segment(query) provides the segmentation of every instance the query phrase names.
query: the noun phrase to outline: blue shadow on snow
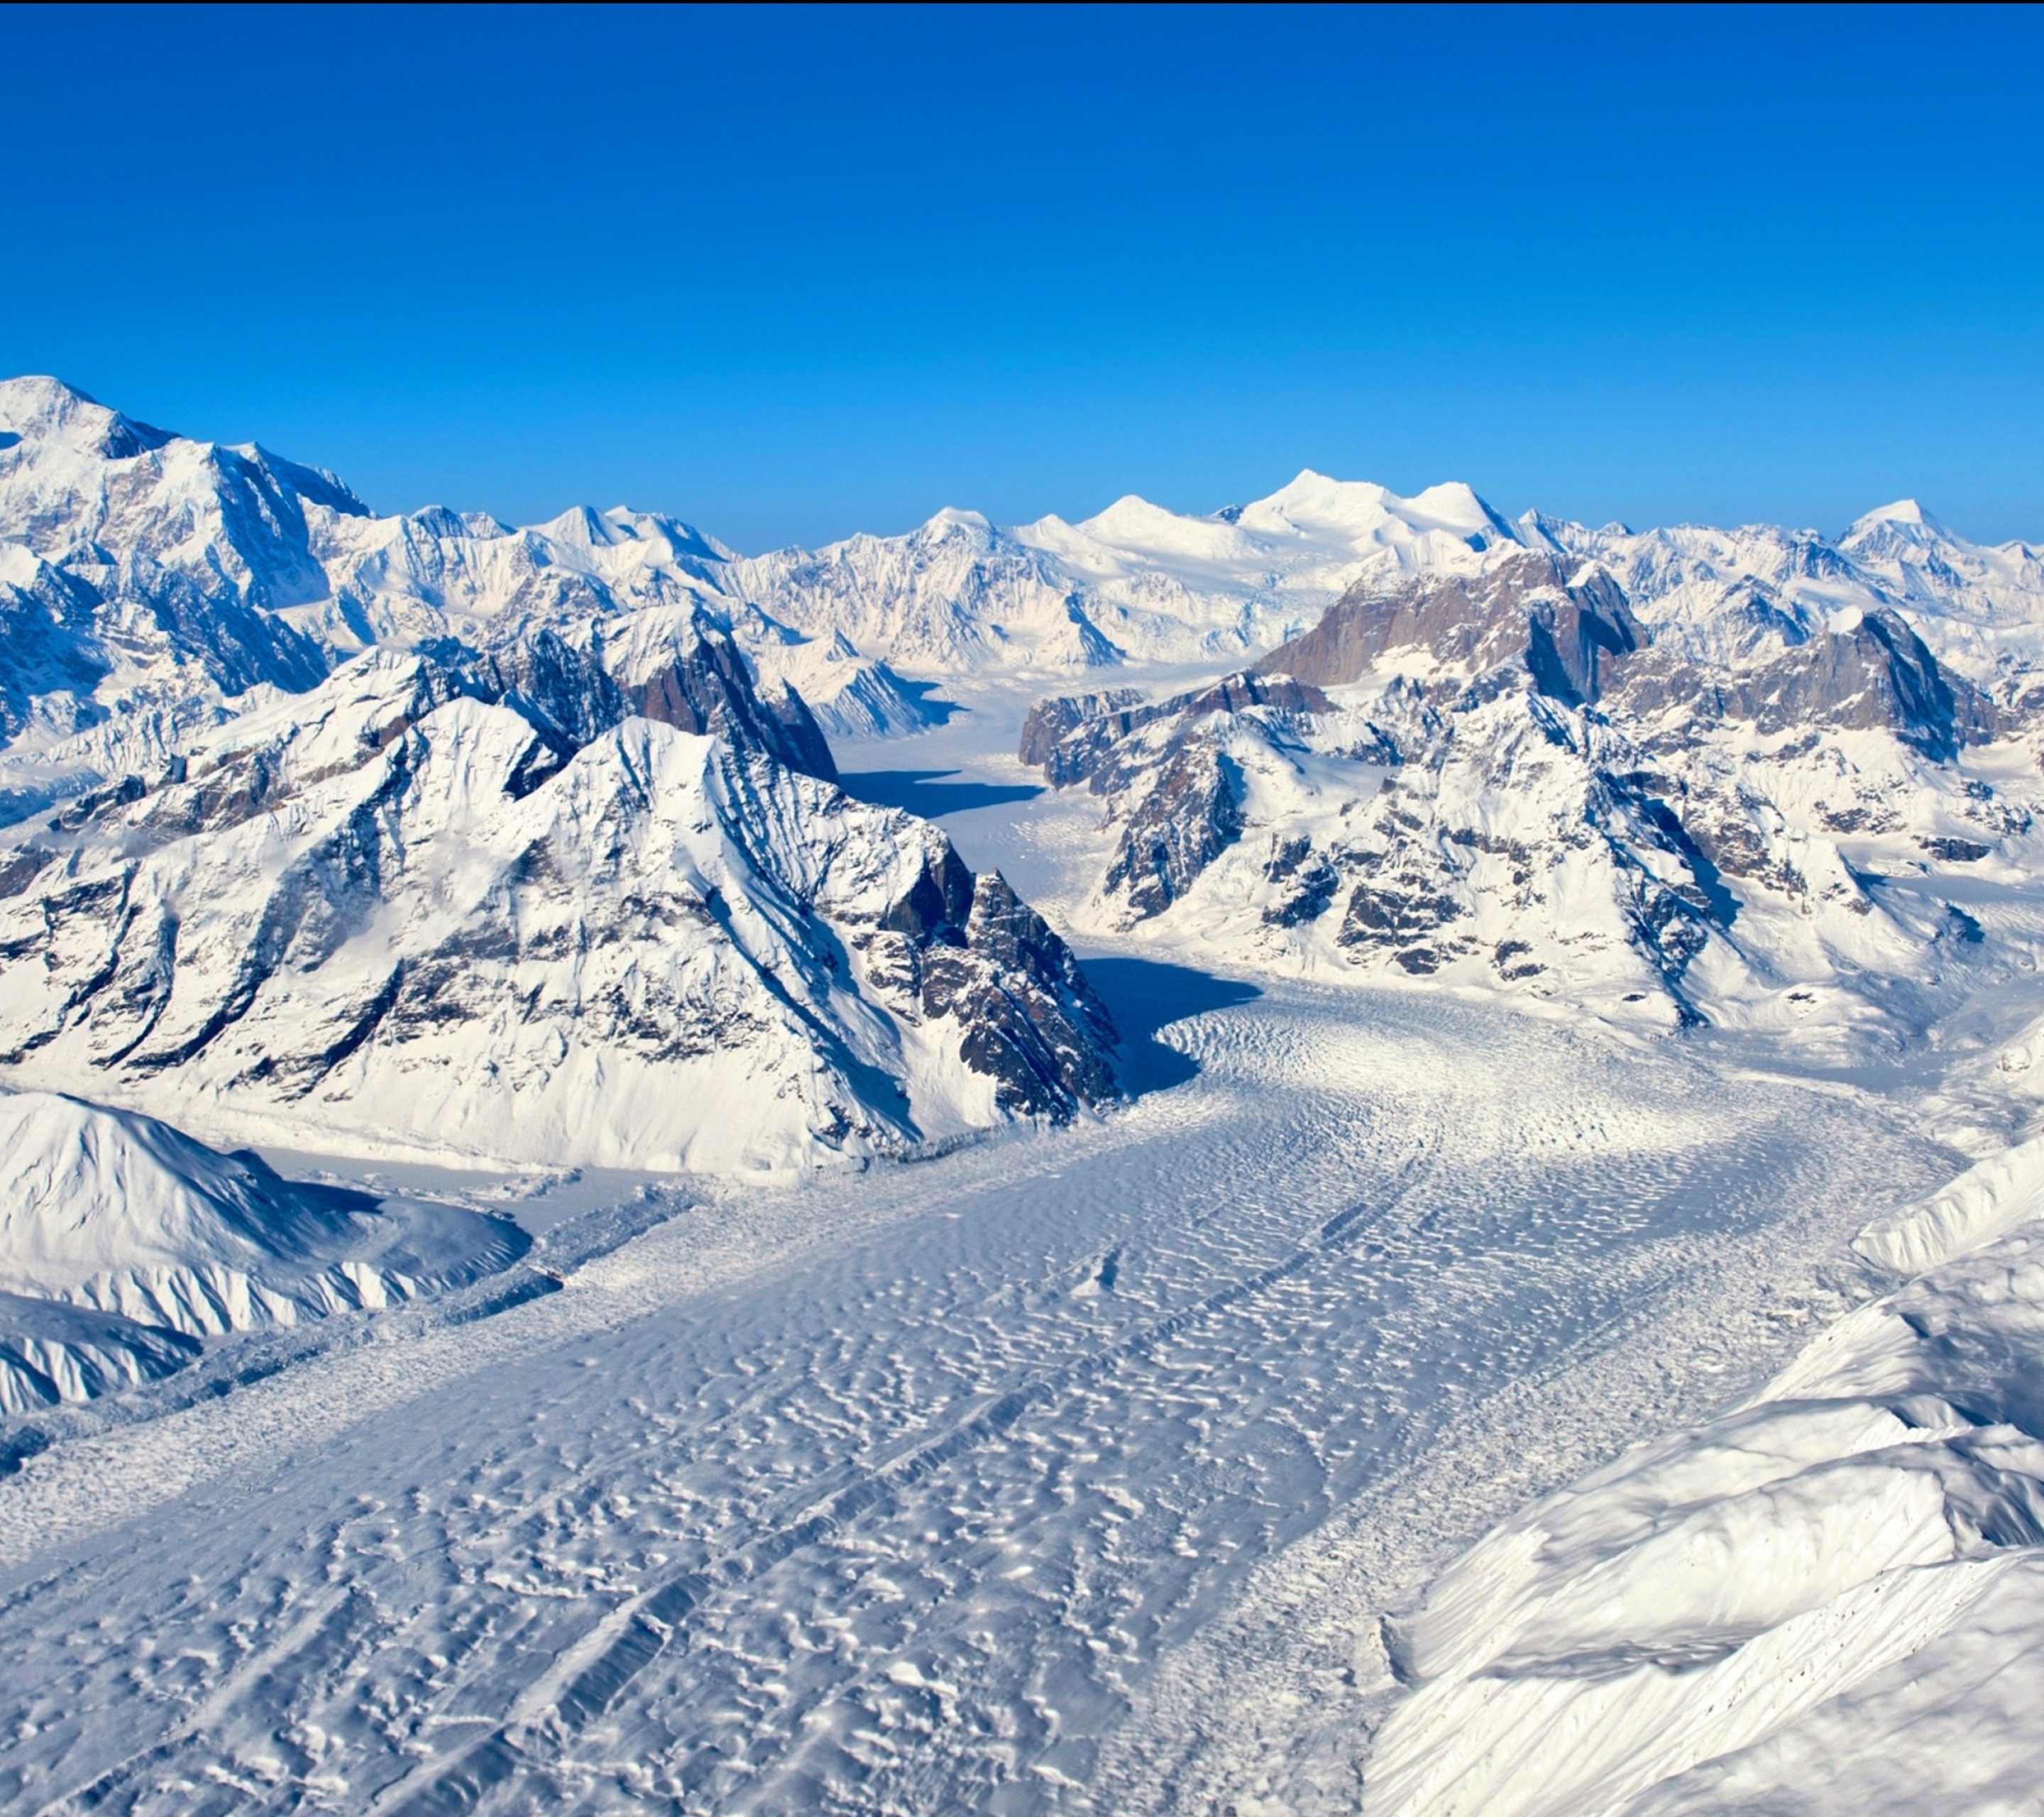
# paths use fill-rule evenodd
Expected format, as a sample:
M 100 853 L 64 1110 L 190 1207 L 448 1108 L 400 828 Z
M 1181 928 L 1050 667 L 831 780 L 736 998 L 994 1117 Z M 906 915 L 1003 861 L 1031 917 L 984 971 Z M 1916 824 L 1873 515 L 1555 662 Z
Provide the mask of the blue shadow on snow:
M 837 782 L 847 794 L 870 805 L 903 809 L 927 819 L 954 813 L 1031 799 L 1045 792 L 1041 785 L 1000 785 L 973 782 L 951 782 L 942 778 L 959 775 L 959 770 L 905 770 L 840 773 Z
M 1192 967 L 1122 955 L 1081 956 L 1082 967 L 1112 1015 L 1122 1041 L 1119 1054 L 1123 1084 L 1131 1095 L 1138 1097 L 1183 1084 L 1198 1074 L 1197 1062 L 1155 1039 L 1161 1029 L 1193 1016 L 1254 1000 L 1262 993 L 1254 985 L 1205 974 Z

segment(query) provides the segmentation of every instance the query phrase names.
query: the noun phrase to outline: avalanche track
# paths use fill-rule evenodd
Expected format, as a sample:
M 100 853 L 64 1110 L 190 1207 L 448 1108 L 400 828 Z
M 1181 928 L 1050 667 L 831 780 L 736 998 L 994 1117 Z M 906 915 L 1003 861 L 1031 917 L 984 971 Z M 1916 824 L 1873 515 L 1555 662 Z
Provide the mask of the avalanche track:
M 1439 998 L 1267 984 L 1262 993 L 1126 959 L 1101 968 L 1124 1028 L 1147 1028 L 1150 1092 L 1103 1121 L 777 1192 L 728 1189 L 567 1274 L 563 1289 L 464 1324 L 403 1309 L 233 1393 L 55 1446 L 0 1484 L 0 1645 L 12 1663 L 0 1738 L 0 1804 L 19 1811 L 445 1812 L 480 1809 L 1061 1812 L 1353 1809 L 1370 1731 L 1393 1687 L 1377 1633 L 1382 1611 L 1503 1514 L 1635 1438 L 1715 1408 L 1839 1309 L 1838 1243 L 1874 1213 L 1948 1177 L 1954 1158 L 1861 1095 L 1727 1070 L 1691 1043 L 1628 1044 Z

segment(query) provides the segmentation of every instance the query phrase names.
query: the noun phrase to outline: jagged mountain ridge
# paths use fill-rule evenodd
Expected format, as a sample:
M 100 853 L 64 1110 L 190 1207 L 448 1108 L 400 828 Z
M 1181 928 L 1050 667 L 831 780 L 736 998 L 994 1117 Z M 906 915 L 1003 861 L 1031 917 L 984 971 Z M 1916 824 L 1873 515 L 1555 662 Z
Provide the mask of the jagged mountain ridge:
M 1907 504 L 1869 513 L 1834 543 L 1806 531 L 1590 528 L 1532 513 L 1509 521 L 1464 485 L 1438 486 L 1412 498 L 1306 472 L 1265 500 L 1198 517 L 1129 497 L 1076 524 L 1054 516 L 1004 530 L 972 511 L 943 510 L 912 532 L 744 558 L 679 520 L 644 512 L 577 509 L 525 529 L 440 508 L 382 518 L 332 475 L 251 447 L 223 448 L 139 424 L 51 379 L 0 382 L 0 736 L 43 755 L 46 798 L 79 770 L 113 780 L 130 747 L 138 774 L 252 685 L 301 690 L 359 649 L 455 636 L 478 647 L 593 623 L 697 609 L 736 640 L 763 681 L 793 682 L 834 736 L 866 736 L 922 726 L 933 710 L 905 674 L 929 680 L 982 669 L 1078 670 L 1133 662 L 1243 661 L 1311 628 L 1327 605 L 1360 582 L 1390 586 L 1415 574 L 1470 574 L 1528 550 L 1605 567 L 1655 636 L 1732 641 L 1785 622 L 1803 631 L 1851 609 L 1898 611 L 1933 649 L 2000 697 L 2044 659 L 2044 559 L 2027 545 L 1973 546 Z
M 1412 749 L 1441 753 L 1440 727 L 1485 728 L 1497 750 L 1455 784 L 1490 819 L 1512 818 L 1486 797 L 1541 768 L 1530 747 L 1516 772 L 1493 760 L 1523 735 L 1577 751 L 1596 775 L 1562 789 L 1538 836 L 1481 833 L 1531 851 L 1580 822 L 1615 827 L 1616 870 L 1591 893 L 1634 904 L 1598 938 L 1654 948 L 1654 989 L 1708 959 L 1741 867 L 1850 897 L 1854 858 L 1796 856 L 1776 843 L 1911 823 L 1938 862 L 1993 845 L 2028 812 L 1965 793 L 1998 784 L 1949 773 L 1958 755 L 2016 735 L 2036 704 L 2044 567 L 2028 545 L 1977 547 L 1906 504 L 1869 513 L 1837 540 L 1769 528 L 1594 530 L 1533 514 L 1508 521 L 1465 486 L 1439 486 L 1412 499 L 1307 474 L 1258 503 L 1195 519 L 1128 497 L 1078 525 L 1053 517 L 1004 532 L 971 512 L 944 511 L 912 533 L 746 559 L 676 521 L 625 511 L 574 511 L 529 531 L 439 510 L 377 519 L 333 477 L 249 449 L 219 451 L 135 424 L 42 381 L 0 386 L 19 444 L 0 453 L 7 532 L 6 571 L 25 670 L 71 678 L 44 694 L 14 682 L 25 725 L 94 666 L 100 646 L 61 635 L 79 616 L 141 620 L 206 685 L 123 695 L 121 716 L 53 743 L 29 726 L 10 755 L 17 811 L 63 793 L 65 778 L 134 796 L 224 717 L 305 684 L 297 655 L 454 643 L 481 665 L 566 651 L 600 672 L 624 708 L 749 740 L 786 763 L 829 774 L 823 728 L 785 677 L 836 702 L 833 729 L 874 732 L 922 709 L 919 688 L 862 649 L 931 677 L 983 667 L 1075 668 L 1258 650 L 1290 630 L 1284 663 L 1347 696 L 1372 675 L 1397 683 L 1350 743 L 1387 762 L 1385 798 L 1415 782 Z M 1255 824 L 1221 733 L 1261 723 L 1281 741 L 1329 716 L 1251 706 L 1250 713 L 1187 714 L 1197 737 L 1147 726 L 1112 763 L 1051 758 L 1105 793 L 1147 790 L 1108 897 L 1159 913 Z M 1469 930 L 1429 943 L 1461 897 L 1405 851 L 1383 927 L 1350 926 L 1352 947 L 1389 949 L 1408 970 L 1469 960 Z M 1801 728 L 1869 732 L 1873 779 L 1832 739 L 1831 781 L 1802 774 L 1792 811 L 1739 770 L 1722 728 L 1784 745 Z M 1294 860 L 1295 834 L 1263 866 L 1282 928 L 1304 928 L 1339 864 L 1320 849 Z M 220 693 L 267 646 L 237 628 L 252 612 L 268 628 L 275 676 L 230 704 Z M 1518 929 L 1505 926 L 1490 945 L 1495 970 L 1535 975 Z M 227 593 L 218 623 L 177 608 L 210 574 Z M 1135 752 L 1146 739 L 1176 769 L 1168 788 L 1149 789 Z M 1124 701 L 1078 741 L 1132 733 Z
M 674 520 L 624 512 L 576 512 L 527 532 L 440 509 L 382 519 L 332 476 L 255 448 L 223 448 L 137 424 L 51 379 L 0 382 L 0 739 L 10 746 L 0 785 L 19 814 L 126 774 L 152 777 L 186 743 L 266 690 L 302 693 L 360 650 L 456 642 L 485 655 L 548 631 L 587 644 L 605 632 L 629 660 L 625 686 L 644 689 L 668 646 L 726 638 L 740 646 L 758 698 L 806 747 L 806 766 L 828 772 L 821 728 L 805 702 L 786 706 L 798 673 L 837 731 L 893 731 L 928 722 L 917 691 L 840 640 L 810 640 L 719 590 L 730 554 Z
M 622 712 L 608 674 L 546 632 L 523 672 L 452 649 L 366 652 L 313 690 L 230 721 L 156 784 L 90 797 L 10 853 L 0 871 L 0 1058 L 17 1080 L 133 1102 L 211 1131 L 359 1151 L 750 1173 L 889 1153 L 1022 1116 L 1062 1119 L 1113 1096 L 1111 1024 L 1067 951 L 995 874 L 974 878 L 936 828 L 899 812 L 863 807 L 745 736 L 712 737 Z
M 1378 970 L 1550 997 L 1634 1017 L 1657 1003 L 1677 1022 L 1739 1019 L 1851 1030 L 1894 1013 L 1890 978 L 1931 985 L 1954 968 L 2032 962 L 2042 928 L 1996 901 L 1991 882 L 2035 874 L 2038 731 L 2030 718 L 1941 663 L 1895 608 L 1840 610 L 1808 627 L 1788 617 L 1735 641 L 1656 632 L 1601 564 L 1514 548 L 1463 574 L 1359 582 L 1311 631 L 1224 684 L 1151 705 L 1127 693 L 1046 701 L 1026 725 L 1020 755 L 1059 787 L 1082 782 L 1102 799 L 1118 841 L 1089 912 L 1124 928 L 1157 921 L 1254 963 Z

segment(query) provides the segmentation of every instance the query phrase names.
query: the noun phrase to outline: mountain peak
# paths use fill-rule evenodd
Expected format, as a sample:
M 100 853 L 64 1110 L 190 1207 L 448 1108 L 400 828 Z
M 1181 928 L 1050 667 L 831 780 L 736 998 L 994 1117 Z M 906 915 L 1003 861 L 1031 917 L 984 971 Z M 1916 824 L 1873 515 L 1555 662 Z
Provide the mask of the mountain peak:
M 939 535 L 954 528 L 962 528 L 978 532 L 986 532 L 991 529 L 990 520 L 979 511 L 946 505 L 935 513 L 920 527 L 923 532 Z
M 159 448 L 175 438 L 171 433 L 134 421 L 102 405 L 86 393 L 50 375 L 29 375 L 0 381 L 0 428 L 25 440 L 79 448 L 109 459 L 121 459 Z
M 1519 535 L 1473 489 L 1461 481 L 1441 483 L 1406 498 L 1377 483 L 1335 479 L 1307 467 L 1278 491 L 1243 509 L 1236 520 L 1246 528 L 1276 533 L 1331 532 L 1383 542 L 1439 532 L 1481 547 L 1493 541 L 1516 542 Z
M 1844 540 L 1849 540 L 1884 526 L 1906 533 L 1914 531 L 1938 538 L 1954 540 L 1950 530 L 1915 499 L 1904 497 L 1864 513 L 1849 527 Z

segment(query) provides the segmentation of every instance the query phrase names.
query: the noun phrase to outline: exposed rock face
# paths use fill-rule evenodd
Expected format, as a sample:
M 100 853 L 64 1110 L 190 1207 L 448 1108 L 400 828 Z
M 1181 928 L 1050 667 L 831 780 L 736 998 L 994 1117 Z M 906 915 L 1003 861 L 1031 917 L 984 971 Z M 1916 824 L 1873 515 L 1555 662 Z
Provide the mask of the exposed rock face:
M 1887 730 L 1933 759 L 1950 759 L 1967 744 L 1984 742 L 1996 732 L 2001 720 L 1992 704 L 1972 684 L 1946 671 L 1899 614 L 1882 611 L 1850 615 L 1850 623 L 1808 637 L 1787 626 L 1786 648 L 1746 673 L 1712 672 L 1672 651 L 1657 651 L 1627 670 L 1622 685 L 1625 705 L 1642 717 L 1674 711 L 1712 723 L 1744 720 L 1766 735 L 1807 727 Z
M 1224 678 L 1214 685 L 1153 704 L 1132 690 L 1055 698 L 1039 703 L 1025 719 L 1020 743 L 1021 761 L 1043 767 L 1056 787 L 1086 780 L 1101 793 L 1114 786 L 1105 773 L 1129 737 L 1145 728 L 1170 722 L 1178 734 L 1213 716 L 1264 707 L 1282 716 L 1324 710 L 1328 702 L 1319 690 L 1302 685 L 1289 676 L 1242 673 Z
M 953 1018 L 967 1030 L 960 1052 L 965 1065 L 996 1080 L 997 1104 L 1009 1112 L 1063 1116 L 1080 1104 L 1097 1104 L 1113 1096 L 1116 1087 L 1105 1051 L 1117 1040 L 1112 1020 L 1067 947 L 996 871 L 974 882 L 960 946 L 934 940 L 922 950 L 922 1005 L 927 1016 Z
M 1442 661 L 1487 674 L 1516 661 L 1522 663 L 1542 693 L 1573 705 L 1596 700 L 1607 666 L 1643 647 L 1646 640 L 1615 582 L 1595 567 L 1570 574 L 1552 556 L 1515 554 L 1480 574 L 1422 577 L 1388 590 L 1367 579 L 1334 605 L 1312 631 L 1273 651 L 1254 665 L 1260 674 L 1285 675 L 1325 688 L 1362 679 L 1388 653 L 1401 649 L 1424 650 Z
M 123 1092 L 198 1126 L 407 1151 L 712 1169 L 782 1169 L 831 1154 L 885 1154 L 1017 1115 L 1062 1118 L 1112 1095 L 1110 1023 L 1062 943 L 997 878 L 974 880 L 937 829 L 904 814 L 863 807 L 747 739 L 709 739 L 634 716 L 593 732 L 617 702 L 586 655 L 542 637 L 512 659 L 371 653 L 307 695 L 233 723 L 159 784 L 105 803 L 0 906 L 0 1056 L 22 1080 Z
M 1039 766 L 1049 762 L 1058 742 L 1078 727 L 1147 704 L 1139 689 L 1121 689 L 1071 697 L 1062 697 L 1040 701 L 1026 716 L 1020 739 L 1019 757 L 1026 765 Z
M 1121 848 L 1110 868 L 1106 888 L 1125 893 L 1131 907 L 1146 916 L 1166 909 L 1243 831 L 1238 787 L 1230 763 L 1206 732 L 1208 722 L 1254 710 L 1278 733 L 1328 705 L 1324 694 L 1288 677 L 1240 674 L 1162 702 L 1143 704 L 1126 692 L 1058 698 L 1038 704 L 1026 720 L 1020 743 L 1024 761 L 1037 763 L 1056 787 L 1084 781 L 1094 793 L 1114 797 L 1132 790 L 1139 797 L 1124 820 Z
M 1160 913 L 1186 892 L 1206 867 L 1240 836 L 1243 824 L 1242 808 L 1226 759 L 1212 741 L 1193 737 L 1179 742 L 1167 754 L 1124 821 L 1120 848 L 1108 871 L 1102 887 L 1124 896 L 1132 912 L 1143 917 Z
M 1955 908 L 1924 912 L 1881 886 L 1884 870 L 1985 863 L 2031 833 L 2037 804 L 1954 768 L 1969 747 L 2004 729 L 2007 715 L 1942 665 L 1896 613 L 1841 613 L 1815 624 L 1749 592 L 1736 636 L 1647 645 L 1641 623 L 1607 573 L 1512 551 L 1479 575 L 1422 576 L 1390 590 L 1359 588 L 1244 678 L 1152 704 L 1084 697 L 1044 702 L 1032 716 L 1024 747 L 1055 786 L 1085 782 L 1120 833 L 1091 913 L 1125 927 L 1168 915 L 1177 932 L 1265 964 L 1348 965 L 1585 1000 L 1629 1016 L 1657 1005 L 1673 1025 L 1819 1001 L 1812 990 L 1924 954 L 1992 947 L 1981 920 Z
M 823 732 L 799 693 L 788 684 L 756 688 L 744 659 L 733 642 L 698 610 L 693 609 L 664 636 L 636 640 L 628 649 L 630 660 L 618 660 L 616 643 L 605 647 L 597 625 L 591 633 L 598 652 L 610 658 L 606 666 L 620 680 L 629 710 L 689 732 L 720 736 L 736 744 L 765 751 L 790 767 L 829 781 L 836 778 L 836 768 Z

